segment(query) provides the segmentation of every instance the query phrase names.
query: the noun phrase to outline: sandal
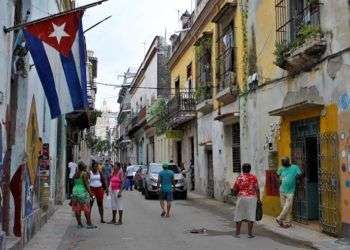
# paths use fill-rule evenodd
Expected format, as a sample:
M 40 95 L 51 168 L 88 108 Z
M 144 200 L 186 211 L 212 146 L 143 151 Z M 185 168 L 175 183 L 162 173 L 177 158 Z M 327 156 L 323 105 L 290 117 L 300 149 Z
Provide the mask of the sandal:
M 163 217 L 167 214 L 166 213 L 164 210 L 161 214 L 161 217 Z
M 248 235 L 248 238 L 254 238 L 256 236 L 252 235 Z
M 92 224 L 91 225 L 87 225 L 87 227 L 85 228 L 90 229 L 95 229 L 98 227 Z
M 282 221 L 277 219 L 278 218 L 275 219 L 279 226 L 283 227 L 284 226 Z
M 119 221 L 114 224 L 116 225 L 122 225 L 123 223 Z
M 107 222 L 107 224 L 114 224 L 112 225 L 116 224 L 116 221 L 112 221 L 114 220 Z
M 77 227 L 79 229 L 81 229 L 85 227 L 81 224 L 78 224 Z

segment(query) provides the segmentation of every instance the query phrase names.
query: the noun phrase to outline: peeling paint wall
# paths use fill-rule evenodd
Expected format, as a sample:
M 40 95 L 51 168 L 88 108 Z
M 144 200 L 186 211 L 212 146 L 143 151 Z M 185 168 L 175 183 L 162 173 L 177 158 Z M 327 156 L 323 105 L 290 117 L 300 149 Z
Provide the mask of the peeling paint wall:
M 265 172 L 268 168 L 268 149 L 267 144 L 272 124 L 279 124 L 279 132 L 274 135 L 273 148 L 278 151 L 279 160 L 284 156 L 290 156 L 291 152 L 290 145 L 290 121 L 319 116 L 321 133 L 336 132 L 342 137 L 340 145 L 340 164 L 343 168 L 338 171 L 341 177 L 340 190 L 341 198 L 340 202 L 342 222 L 350 224 L 349 210 L 350 204 L 350 171 L 345 168 L 349 165 L 348 150 L 349 127 L 350 91 L 349 74 L 350 56 L 349 51 L 350 29 L 349 15 L 350 9 L 347 1 L 337 1 L 323 0 L 320 8 L 321 12 L 321 28 L 327 40 L 327 50 L 323 56 L 324 60 L 318 64 L 310 71 L 287 77 L 288 73 L 273 64 L 275 58 L 273 54 L 276 40 L 275 17 L 275 4 L 273 0 L 254 0 L 249 2 L 248 27 L 254 28 L 249 30 L 248 46 L 251 52 L 256 45 L 256 58 L 257 62 L 256 69 L 259 76 L 259 82 L 260 86 L 257 90 L 248 92 L 241 96 L 240 100 L 241 118 L 241 136 L 243 161 L 251 162 L 253 166 L 253 171 L 257 174 L 262 192 L 264 192 L 265 182 Z M 322 98 L 325 105 L 323 110 L 308 109 L 304 108 L 291 116 L 287 115 L 282 118 L 269 116 L 269 112 L 283 107 L 283 102 L 288 92 L 297 92 L 306 88 L 314 88 Z M 265 195 L 265 212 L 274 215 L 279 214 L 279 197 L 269 197 Z M 338 53 L 329 59 L 324 57 Z

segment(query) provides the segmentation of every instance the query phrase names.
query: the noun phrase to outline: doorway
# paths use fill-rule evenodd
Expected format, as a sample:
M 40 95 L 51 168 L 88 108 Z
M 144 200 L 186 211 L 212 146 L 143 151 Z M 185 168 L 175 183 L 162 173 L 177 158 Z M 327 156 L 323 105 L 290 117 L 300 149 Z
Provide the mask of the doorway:
M 212 150 L 208 150 L 207 153 L 208 178 L 207 193 L 208 197 L 213 198 L 215 198 L 214 193 L 214 177 L 213 160 L 213 154 Z
M 318 137 L 319 133 L 319 118 L 314 118 L 293 122 L 291 123 L 292 155 L 292 163 L 296 164 L 302 168 L 304 172 L 303 178 L 299 179 L 297 183 L 297 187 L 296 191 L 293 211 L 295 220 L 299 222 L 307 224 L 311 221 L 319 219 L 319 189 L 318 180 L 319 166 L 320 166 L 318 157 L 319 153 Z
M 178 141 L 176 142 L 177 156 L 177 165 L 180 166 L 181 166 L 182 162 L 182 141 Z

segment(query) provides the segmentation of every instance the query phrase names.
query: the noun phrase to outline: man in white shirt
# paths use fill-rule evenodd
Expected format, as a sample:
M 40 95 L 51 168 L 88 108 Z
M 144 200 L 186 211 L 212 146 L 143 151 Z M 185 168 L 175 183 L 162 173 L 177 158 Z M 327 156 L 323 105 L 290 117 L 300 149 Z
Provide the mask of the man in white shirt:
M 128 178 L 128 183 L 127 190 L 133 191 L 133 175 L 134 167 L 130 165 L 129 165 L 126 170 L 127 180 Z
M 69 197 L 72 193 L 72 191 L 74 184 L 74 176 L 76 172 L 77 168 L 77 164 L 73 161 L 72 161 L 68 163 L 69 173 Z

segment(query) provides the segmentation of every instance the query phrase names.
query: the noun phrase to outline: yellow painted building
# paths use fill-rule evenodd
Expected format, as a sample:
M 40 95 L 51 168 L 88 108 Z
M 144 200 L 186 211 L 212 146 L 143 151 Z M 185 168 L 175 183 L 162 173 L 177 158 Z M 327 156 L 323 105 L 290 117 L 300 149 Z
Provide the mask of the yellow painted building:
M 247 24 L 247 9 L 236 1 L 215 0 L 211 1 L 201 1 L 192 14 L 186 13 L 181 17 L 184 31 L 171 37 L 173 50 L 169 63 L 173 99 L 170 102 L 169 107 L 175 103 L 183 111 L 169 112 L 171 117 L 170 124 L 174 123 L 173 128 L 184 131 L 184 136 L 181 141 L 174 142 L 173 153 L 178 164 L 185 163 L 185 167 L 192 159 L 195 163 L 196 191 L 223 200 L 228 199 L 233 178 L 240 172 L 239 115 L 239 94 L 245 87 L 245 82 L 247 78 L 247 49 L 245 45 L 247 36 L 244 31 Z
M 307 224 L 318 224 L 321 231 L 335 236 L 350 235 L 350 215 L 349 146 L 349 97 L 348 68 L 338 61 L 349 60 L 349 54 L 343 50 L 347 47 L 342 36 L 350 36 L 334 13 L 330 15 L 323 14 L 331 7 L 329 2 L 321 4 L 317 1 L 304 2 L 302 6 L 295 4 L 293 0 L 283 0 L 279 1 L 268 0 L 264 1 L 247 1 L 248 10 L 247 23 L 248 75 L 255 76 L 247 81 L 246 91 L 241 95 L 240 102 L 242 154 L 243 159 L 252 163 L 264 194 L 264 212 L 276 217 L 281 210 L 278 191 L 279 185 L 276 176 L 276 171 L 282 158 L 287 156 L 304 170 L 304 176 L 298 182 L 294 200 L 293 216 L 295 220 Z M 344 4 L 339 2 L 332 6 L 332 10 L 343 12 Z M 330 40 L 337 43 L 336 49 L 330 49 Z M 251 85 L 254 78 L 255 84 Z

